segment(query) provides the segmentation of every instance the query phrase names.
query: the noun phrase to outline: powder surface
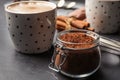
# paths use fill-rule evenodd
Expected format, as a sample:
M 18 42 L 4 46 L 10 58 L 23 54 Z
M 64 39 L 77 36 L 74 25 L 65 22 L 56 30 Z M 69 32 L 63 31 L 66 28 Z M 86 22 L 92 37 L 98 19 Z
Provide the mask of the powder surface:
M 62 35 L 59 37 L 62 41 L 69 42 L 71 43 L 66 43 L 65 42 L 64 46 L 72 48 L 88 48 L 93 46 L 94 45 L 93 42 L 95 39 L 93 37 L 89 36 L 84 33 L 78 32 L 70 32 L 72 33 L 67 33 Z M 76 43 L 74 44 L 73 44 L 72 43 Z M 75 44 L 77 43 L 79 44 Z

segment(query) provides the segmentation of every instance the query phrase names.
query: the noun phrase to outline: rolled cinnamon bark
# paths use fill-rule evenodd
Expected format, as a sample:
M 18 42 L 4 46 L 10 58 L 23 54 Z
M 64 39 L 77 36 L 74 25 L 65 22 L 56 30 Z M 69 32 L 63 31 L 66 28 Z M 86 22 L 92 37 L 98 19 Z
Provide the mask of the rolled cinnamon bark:
M 83 29 L 87 27 L 89 27 L 89 23 L 84 21 L 78 20 L 73 20 L 72 22 L 71 20 L 71 25 L 74 27 L 81 29 Z
M 65 22 L 67 22 L 65 21 L 69 18 L 66 16 L 57 16 L 57 20 L 59 20 Z
M 80 20 L 84 20 L 86 17 L 85 12 L 85 8 L 84 7 L 77 9 L 67 15 L 70 17 L 74 17 Z
M 57 16 L 56 27 L 56 29 L 60 31 L 64 30 L 77 29 L 84 29 L 92 31 L 94 31 L 94 28 L 88 27 L 91 25 L 89 23 L 83 20 L 80 20 L 74 17 L 61 16 Z
M 94 31 L 95 29 L 91 27 L 88 27 L 87 30 Z
M 66 27 L 68 25 L 66 23 L 59 20 L 58 21 L 57 19 L 56 24 L 60 26 Z
M 56 29 L 60 31 L 66 30 L 65 29 L 65 27 L 63 26 L 56 25 Z
M 65 30 L 66 30 L 68 26 L 65 22 L 58 20 L 56 22 L 56 29 L 60 31 Z

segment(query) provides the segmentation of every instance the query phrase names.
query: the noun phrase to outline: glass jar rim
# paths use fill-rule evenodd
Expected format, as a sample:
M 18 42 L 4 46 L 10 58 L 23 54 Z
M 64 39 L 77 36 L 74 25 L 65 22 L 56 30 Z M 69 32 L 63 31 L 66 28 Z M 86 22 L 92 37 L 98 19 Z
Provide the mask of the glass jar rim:
M 57 34 L 57 40 L 61 43 L 69 44 L 78 45 L 76 44 L 80 45 L 79 44 L 85 45 L 83 44 L 94 44 L 99 43 L 100 36 L 96 33 L 92 31 L 80 29 L 75 29 L 73 30 L 68 30 L 62 31 Z M 84 33 L 89 35 L 87 36 L 90 36 L 89 34 L 93 34 L 95 37 L 96 35 L 96 39 L 92 36 L 91 37 L 94 39 L 92 42 L 82 43 L 77 43 L 64 41 L 59 38 L 60 36 L 66 34 L 67 33 L 71 33 L 72 32 L 79 32 Z M 79 49 L 79 48 L 78 47 L 78 49 Z

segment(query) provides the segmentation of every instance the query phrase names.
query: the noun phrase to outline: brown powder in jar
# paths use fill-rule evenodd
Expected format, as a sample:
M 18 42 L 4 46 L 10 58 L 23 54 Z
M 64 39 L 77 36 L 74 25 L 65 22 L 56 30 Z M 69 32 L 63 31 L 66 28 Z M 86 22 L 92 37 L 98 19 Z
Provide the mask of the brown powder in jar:
M 74 48 L 89 48 L 94 46 L 93 42 L 94 40 L 94 38 L 85 34 L 86 33 L 78 32 L 71 32 L 73 33 L 68 33 L 64 34 L 59 37 L 62 41 L 73 43 L 76 43 L 74 44 L 66 44 L 68 43 L 64 44 L 65 47 Z M 77 43 L 79 44 L 76 44 Z
M 79 44 L 73 44 L 65 43 L 63 42 L 64 47 L 70 48 L 74 48 L 72 49 L 62 49 L 58 47 L 58 48 L 55 49 L 59 51 L 59 52 L 56 56 L 55 60 L 55 64 L 57 68 L 58 68 L 61 63 L 62 63 L 61 67 L 61 71 L 66 72 L 64 73 L 75 75 L 79 75 L 89 73 L 93 71 L 99 67 L 100 59 L 99 48 L 96 46 L 95 48 L 94 46 L 98 44 L 94 44 L 95 39 L 91 36 L 90 36 L 85 33 L 79 32 L 70 32 L 72 33 L 67 33 L 60 35 L 59 39 L 66 42 L 75 43 L 81 43 Z M 62 54 L 65 54 L 67 56 L 66 59 L 63 59 Z

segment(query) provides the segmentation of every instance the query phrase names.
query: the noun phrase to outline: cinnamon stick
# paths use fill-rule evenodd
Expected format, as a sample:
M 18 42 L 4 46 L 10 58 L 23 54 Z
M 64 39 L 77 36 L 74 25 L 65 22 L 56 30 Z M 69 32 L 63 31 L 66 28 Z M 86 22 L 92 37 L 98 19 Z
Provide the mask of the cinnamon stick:
M 94 31 L 95 29 L 91 27 L 88 27 L 87 30 Z
M 71 20 L 71 25 L 74 27 L 81 29 L 83 29 L 87 27 L 89 27 L 89 23 L 84 21 L 78 20 L 73 20 L 72 22 Z
M 57 16 L 57 20 L 62 20 L 60 21 L 67 22 L 65 21 L 69 18 L 66 16 Z

